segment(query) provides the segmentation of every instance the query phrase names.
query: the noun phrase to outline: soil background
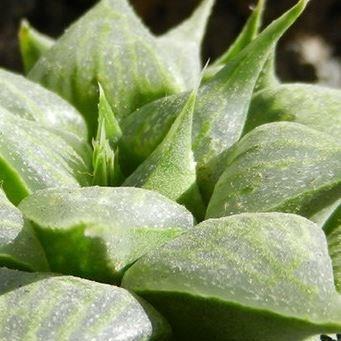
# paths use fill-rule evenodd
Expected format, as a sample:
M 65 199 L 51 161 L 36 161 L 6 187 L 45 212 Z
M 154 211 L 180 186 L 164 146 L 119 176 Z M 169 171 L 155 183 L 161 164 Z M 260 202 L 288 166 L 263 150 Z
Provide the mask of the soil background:
M 341 0 L 312 0 L 304 14 L 281 42 L 278 51 L 278 57 L 277 66 L 280 77 L 285 81 L 298 81 L 317 82 L 336 87 L 341 87 Z M 0 0 L 0 66 L 13 70 L 21 72 L 22 68 L 17 41 L 17 31 L 21 18 L 27 18 L 32 25 L 40 31 L 53 37 L 59 37 L 68 25 L 93 5 L 97 1 L 91 0 Z M 250 13 L 250 6 L 254 5 L 254 0 L 217 0 L 212 17 L 210 21 L 203 51 L 203 60 L 214 59 L 225 50 L 240 30 Z M 131 2 L 153 32 L 162 33 L 188 16 L 200 1 L 196 0 L 131 0 Z M 296 0 L 268 0 L 265 23 L 269 23 L 296 2 Z

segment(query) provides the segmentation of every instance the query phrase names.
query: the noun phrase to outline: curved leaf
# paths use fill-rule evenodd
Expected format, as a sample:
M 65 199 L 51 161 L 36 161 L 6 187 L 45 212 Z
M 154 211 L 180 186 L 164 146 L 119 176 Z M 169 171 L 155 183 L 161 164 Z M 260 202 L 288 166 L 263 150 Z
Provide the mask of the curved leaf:
M 328 332 L 335 332 L 341 329 L 341 297 L 335 292 L 331 264 L 324 235 L 321 229 L 313 223 L 299 216 L 280 213 L 259 213 L 257 214 L 244 214 L 218 219 L 205 221 L 185 234 L 143 257 L 128 270 L 123 279 L 123 286 L 134 291 L 152 303 L 167 319 L 171 325 L 177 340 L 241 340 L 284 341 L 301 340 L 311 335 Z
M 80 189 L 54 189 L 37 192 L 22 201 L 19 207 L 27 218 L 34 223 L 35 230 L 45 250 L 52 271 L 80 276 L 94 279 L 99 281 L 118 282 L 126 269 L 142 255 L 182 233 L 193 225 L 193 219 L 190 213 L 183 207 L 155 192 L 134 188 L 126 188 L 91 187 Z
M 56 95 L 37 84 L 28 80 L 22 76 L 0 69 L 0 106 L 6 109 L 14 115 L 21 117 L 25 119 L 37 122 L 45 127 L 49 129 L 53 129 L 61 134 L 68 132 L 72 133 L 82 139 L 87 139 L 87 132 L 86 125 L 81 115 L 73 107 Z
M 196 170 L 192 148 L 192 128 L 193 112 L 196 99 L 196 92 L 192 92 L 167 135 L 163 141 L 155 150 L 137 169 L 124 183 L 125 186 L 142 187 L 148 189 L 157 191 L 169 198 L 183 204 L 193 212 L 201 220 L 204 216 L 204 208 L 196 181 Z
M 89 166 L 82 156 L 69 144 L 61 137 L 47 130 L 35 123 L 11 114 L 0 106 L 0 180 L 8 197 L 14 204 L 18 204 L 26 195 L 37 190 L 50 187 L 89 185 Z
M 257 93 L 253 98 L 244 132 L 246 133 L 258 126 L 267 123 L 277 121 L 291 121 L 303 124 L 323 132 L 340 139 L 341 135 L 341 91 L 314 85 L 302 84 L 285 84 L 275 87 L 267 88 Z
M 73 277 L 59 276 L 37 273 L 32 274 L 1 268 L 0 273 L 0 340 L 34 340 L 38 341 L 55 340 L 71 340 L 98 341 L 125 340 L 129 341 L 138 340 L 166 340 L 170 331 L 166 321 L 149 305 L 123 289 L 93 282 Z
M 57 92 L 76 106 L 85 116 L 91 136 L 93 136 L 97 125 L 97 117 L 98 81 L 102 85 L 111 106 L 119 120 L 140 106 L 165 95 L 179 91 L 184 88 L 182 79 L 173 71 L 172 66 L 163 54 L 163 50 L 158 49 L 157 40 L 143 25 L 126 0 L 102 0 L 68 29 L 49 51 L 42 56 L 29 74 L 30 78 Z
M 236 144 L 229 154 L 225 163 L 219 169 L 226 169 L 218 181 L 207 210 L 207 217 L 219 217 L 244 212 L 275 211 L 291 212 L 310 217 L 339 198 L 341 194 L 341 146 L 336 139 L 330 138 L 325 134 L 296 123 L 280 122 L 267 124 L 259 127 L 248 134 Z
M 243 131 L 247 113 L 255 84 L 262 69 L 274 44 L 298 17 L 305 7 L 307 1 L 301 0 L 298 4 L 280 18 L 274 22 L 266 29 L 246 48 L 213 78 L 199 89 L 197 102 L 194 114 L 193 129 L 193 149 L 198 166 L 198 178 L 200 186 L 205 189 L 209 175 L 213 170 L 208 167 L 209 163 L 239 139 Z M 148 156 L 148 152 L 157 147 L 153 144 L 162 140 L 183 105 L 184 98 L 188 94 L 181 94 L 176 96 L 163 99 L 150 104 L 144 109 L 138 110 L 130 115 L 125 121 L 122 127 L 123 135 L 122 142 L 123 150 L 128 153 L 131 164 L 138 163 L 138 160 L 144 160 Z M 139 146 L 143 143 L 143 149 Z
M 0 188 L 0 266 L 4 266 L 12 268 L 17 268 L 25 270 L 40 271 L 48 270 L 47 262 L 43 250 L 36 237 L 29 223 L 25 221 L 20 211 L 8 201 L 3 191 Z
M 32 27 L 27 20 L 22 20 L 20 27 L 19 34 L 19 40 L 20 50 L 25 72 L 27 74 L 32 68 L 43 54 L 52 47 L 55 42 L 53 39 L 39 32 Z
M 206 29 L 207 23 L 213 7 L 215 0 L 202 0 L 202 2 L 194 12 L 190 18 L 160 37 L 158 42 L 161 49 L 166 49 L 168 58 L 174 63 L 174 67 L 180 69 L 180 73 L 183 75 L 187 89 L 191 89 L 195 87 L 199 80 L 202 67 L 201 58 L 201 45 Z

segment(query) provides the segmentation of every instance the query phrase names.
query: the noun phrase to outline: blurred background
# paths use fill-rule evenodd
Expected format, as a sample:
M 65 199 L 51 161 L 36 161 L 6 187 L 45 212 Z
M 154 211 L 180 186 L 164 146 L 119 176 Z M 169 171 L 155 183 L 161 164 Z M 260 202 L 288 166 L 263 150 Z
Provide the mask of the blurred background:
M 285 37 L 279 46 L 277 67 L 280 77 L 285 81 L 301 81 L 322 83 L 334 87 L 341 87 L 341 0 L 312 0 L 306 12 Z M 0 66 L 17 71 L 22 70 L 18 48 L 17 37 L 18 26 L 21 18 L 27 18 L 32 25 L 40 31 L 54 37 L 58 37 L 68 25 L 96 2 L 95 0 L 0 0 Z M 209 58 L 212 60 L 225 50 L 240 30 L 250 13 L 250 8 L 256 0 L 217 0 L 204 44 L 203 57 L 205 61 Z M 201 0 L 130 0 L 133 5 L 153 32 L 162 33 L 188 16 Z M 268 23 L 294 4 L 297 0 L 268 0 L 267 10 L 264 23 Z

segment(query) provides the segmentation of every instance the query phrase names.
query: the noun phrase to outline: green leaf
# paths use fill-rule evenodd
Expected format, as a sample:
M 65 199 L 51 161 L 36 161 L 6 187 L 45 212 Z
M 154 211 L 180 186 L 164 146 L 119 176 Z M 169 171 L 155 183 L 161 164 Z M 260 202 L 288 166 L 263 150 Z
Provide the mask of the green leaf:
M 340 139 L 341 135 L 341 91 L 339 90 L 321 87 L 322 86 L 303 84 L 285 84 L 274 87 L 267 88 L 257 93 L 253 99 L 249 112 L 245 132 L 251 131 L 255 127 L 269 122 L 280 121 L 291 121 L 299 123 L 326 133 L 336 138 Z
M 98 341 L 121 340 L 166 340 L 171 332 L 167 323 L 151 306 L 123 289 L 116 287 L 84 280 L 79 278 L 38 273 L 33 274 L 1 268 L 0 273 L 0 340 L 35 340 L 39 341 L 52 340 L 93 340 Z
M 90 180 L 89 171 L 90 166 L 84 158 L 69 144 L 63 138 L 39 125 L 38 123 L 30 121 L 14 115 L 0 106 L 0 181 L 8 197 L 14 204 L 18 204 L 22 199 L 30 193 L 40 189 L 51 187 L 66 186 L 71 187 L 73 186 L 88 185 Z
M 57 92 L 72 103 L 84 114 L 88 124 L 90 135 L 94 136 L 97 123 L 98 81 L 102 85 L 108 100 L 119 121 L 137 108 L 166 94 L 170 94 L 184 89 L 183 80 L 176 74 L 172 72 L 172 65 L 168 60 L 164 51 L 158 48 L 157 40 L 143 25 L 126 0 L 102 0 L 68 29 L 50 50 L 42 56 L 29 74 L 30 78 Z
M 264 9 L 265 9 L 266 0 L 258 0 L 258 3 L 251 15 L 244 26 L 241 32 L 234 42 L 223 55 L 216 60 L 213 65 L 216 66 L 223 65 L 227 63 L 233 59 L 258 36 L 262 22 Z
M 193 129 L 193 150 L 198 167 L 198 179 L 203 191 L 206 192 L 206 188 L 214 184 L 208 184 L 207 180 L 213 170 L 208 167 L 210 163 L 239 139 L 243 131 L 252 94 L 259 75 L 272 49 L 273 45 L 297 18 L 303 10 L 308 1 L 300 1 L 297 5 L 273 23 L 265 30 L 235 58 L 227 65 L 212 79 L 199 89 L 198 98 L 194 114 Z M 163 139 L 184 103 L 187 94 L 181 94 L 176 96 L 170 97 L 156 101 L 133 113 L 127 118 L 122 126 L 123 135 L 121 146 L 128 160 L 128 168 L 147 158 L 149 152 L 154 150 L 159 142 Z
M 21 23 L 19 33 L 19 42 L 20 50 L 25 72 L 27 74 L 32 68 L 43 54 L 52 47 L 55 42 L 53 39 L 39 32 L 32 27 L 27 20 L 22 20 Z
M 161 49 L 166 49 L 168 58 L 174 63 L 174 68 L 179 69 L 180 73 L 184 78 L 187 90 L 195 87 L 199 80 L 202 67 L 201 58 L 201 45 L 205 34 L 207 23 L 211 13 L 215 0 L 202 0 L 201 3 L 189 19 L 186 20 L 178 26 L 172 29 L 160 37 L 158 42 Z
M 89 187 L 81 189 L 52 189 L 35 193 L 21 202 L 20 208 L 24 214 L 34 225 L 37 234 L 45 250 L 52 271 L 108 282 L 118 282 L 126 269 L 134 262 L 144 254 L 170 240 L 182 233 L 193 225 L 193 219 L 190 213 L 183 207 L 155 192 L 134 188 Z
M 341 297 L 335 291 L 331 264 L 324 235 L 321 229 L 313 223 L 299 216 L 280 213 L 253 213 L 206 221 L 181 236 L 144 256 L 129 269 L 123 278 L 123 287 L 132 290 L 146 299 L 162 313 L 171 324 L 176 340 L 228 340 L 297 341 L 319 333 L 336 332 L 341 329 Z
M 195 90 L 190 96 L 178 115 L 177 118 L 163 141 L 155 150 L 137 169 L 124 183 L 125 186 L 142 187 L 148 189 L 157 191 L 169 198 L 183 204 L 193 212 L 198 219 L 204 219 L 204 208 L 196 181 L 196 167 L 192 150 L 192 128 L 193 114 L 197 93 Z
M 25 221 L 20 211 L 8 201 L 4 192 L 0 188 L 0 266 L 5 266 L 11 268 L 17 268 L 32 271 L 46 271 L 48 268 L 47 262 L 42 248 L 35 236 L 31 226 L 27 221 Z
M 337 140 L 332 138 L 325 134 L 297 123 L 279 122 L 264 125 L 255 129 L 245 136 L 234 146 L 223 164 L 217 166 L 217 171 L 225 169 L 216 186 L 207 210 L 207 217 L 219 217 L 244 212 L 275 211 L 291 212 L 310 217 L 339 198 L 341 193 L 341 147 Z
M 72 133 L 81 139 L 87 139 L 87 131 L 85 122 L 80 113 L 65 101 L 53 93 L 47 90 L 41 86 L 19 75 L 0 69 L 0 106 L 8 110 L 12 114 L 28 120 L 37 122 L 42 125 L 47 129 L 53 130 L 61 135 L 65 136 L 66 132 Z
M 329 253 L 333 263 L 333 267 L 335 280 L 335 284 L 338 291 L 341 293 L 341 199 L 339 199 L 334 206 L 332 211 L 328 218 L 325 222 L 323 227 L 327 237 L 329 249 Z

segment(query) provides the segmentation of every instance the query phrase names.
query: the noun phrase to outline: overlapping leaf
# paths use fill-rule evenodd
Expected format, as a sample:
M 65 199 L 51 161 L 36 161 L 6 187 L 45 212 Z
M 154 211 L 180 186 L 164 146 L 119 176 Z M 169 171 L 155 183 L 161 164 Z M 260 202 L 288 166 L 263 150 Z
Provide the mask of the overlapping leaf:
M 245 133 L 262 124 L 277 121 L 291 121 L 303 124 L 323 132 L 340 139 L 341 135 L 341 91 L 314 85 L 302 84 L 285 84 L 274 87 L 266 88 L 262 91 L 258 92 L 253 99 L 248 116 L 248 120 L 245 129 Z
M 170 331 L 167 323 L 152 307 L 123 289 L 103 284 L 92 282 L 78 278 L 35 273 L 34 274 L 0 268 L 0 340 L 35 340 L 39 341 L 54 340 L 89 340 L 98 341 L 121 340 L 165 340 L 169 335 Z
M 19 207 L 27 218 L 33 222 L 38 236 L 45 250 L 52 271 L 76 275 L 93 279 L 100 281 L 117 282 L 128 267 L 141 256 L 177 236 L 193 225 L 192 215 L 183 207 L 155 192 L 134 188 L 126 188 L 90 187 L 81 189 L 54 189 L 37 192 L 22 201 Z
M 20 211 L 8 201 L 3 191 L 0 188 L 0 266 L 10 267 L 28 270 L 43 271 L 48 269 L 46 258 L 42 248 L 36 237 L 32 228 L 29 223 L 25 221 Z
M 43 54 L 52 47 L 55 42 L 53 39 L 41 33 L 36 30 L 24 19 L 21 24 L 18 36 L 19 36 L 20 50 L 24 67 L 26 75 L 32 68 Z
M 74 147 L 63 138 L 36 123 L 12 114 L 0 106 L 0 181 L 9 199 L 16 204 L 31 192 L 48 187 L 89 185 L 89 165 L 81 153 L 77 152 Z
M 255 213 L 238 215 L 204 222 L 183 235 L 143 257 L 130 268 L 123 279 L 123 286 L 136 292 L 151 302 L 170 322 L 177 340 L 242 340 L 285 341 L 300 340 L 320 332 L 335 332 L 341 329 L 341 299 L 335 290 L 331 264 L 324 235 L 321 229 L 313 223 L 299 216 L 280 213 Z
M 123 184 L 127 186 L 141 187 L 157 191 L 171 199 L 187 206 L 199 219 L 203 219 L 204 206 L 199 191 L 196 181 L 196 167 L 192 150 L 192 128 L 193 114 L 196 98 L 196 92 L 193 92 L 189 97 L 163 142 L 154 151 Z
M 220 169 L 216 169 L 217 173 L 226 168 L 216 186 L 207 210 L 207 217 L 221 217 L 243 212 L 276 211 L 282 211 L 295 213 L 310 217 L 331 204 L 341 196 L 341 147 L 337 140 L 315 130 L 296 123 L 279 122 L 264 125 L 255 129 L 238 142 L 228 155 Z
M 68 29 L 62 37 L 40 59 L 29 74 L 30 78 L 57 92 L 76 106 L 85 116 L 93 136 L 97 121 L 97 82 L 101 83 L 111 105 L 119 120 L 124 117 L 138 107 L 155 99 L 180 90 L 184 88 L 183 81 L 161 50 L 158 49 L 157 40 L 143 25 L 126 0 L 102 0 Z
M 240 138 L 243 130 L 249 105 L 251 100 L 253 90 L 261 71 L 274 44 L 303 11 L 307 1 L 300 1 L 297 5 L 272 24 L 265 30 L 235 58 L 227 65 L 213 78 L 199 89 L 198 99 L 194 114 L 193 129 L 193 147 L 198 167 L 199 179 L 204 190 L 211 171 L 208 164 Z M 125 121 L 122 127 L 123 136 L 121 145 L 127 156 L 131 165 L 137 164 L 148 156 L 150 151 L 154 150 L 167 132 L 184 102 L 185 94 L 174 96 L 156 101 L 130 115 Z

